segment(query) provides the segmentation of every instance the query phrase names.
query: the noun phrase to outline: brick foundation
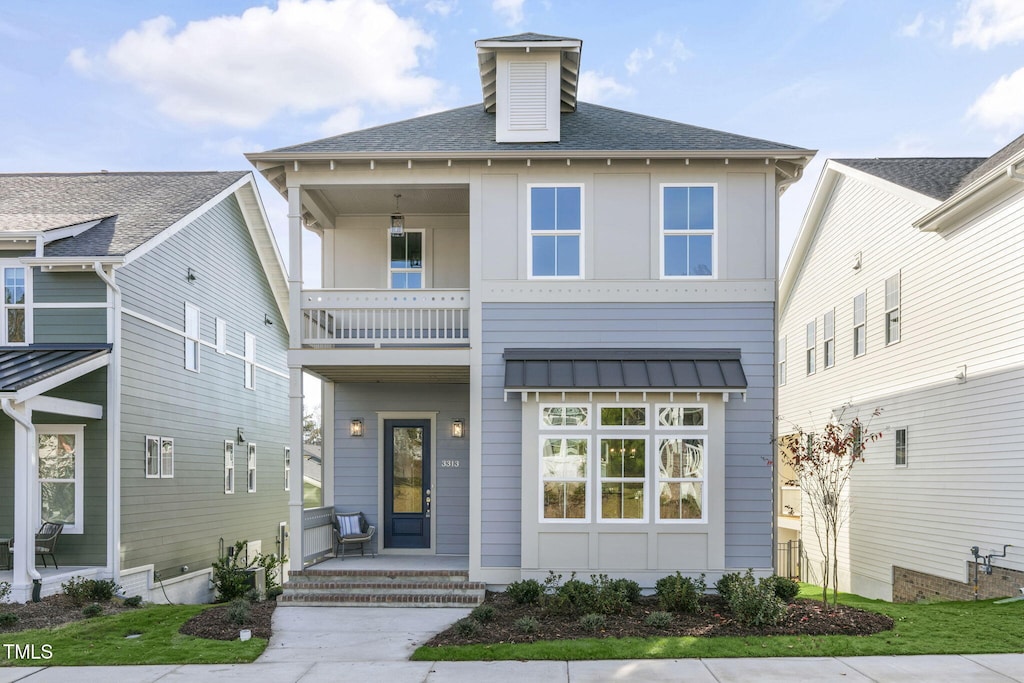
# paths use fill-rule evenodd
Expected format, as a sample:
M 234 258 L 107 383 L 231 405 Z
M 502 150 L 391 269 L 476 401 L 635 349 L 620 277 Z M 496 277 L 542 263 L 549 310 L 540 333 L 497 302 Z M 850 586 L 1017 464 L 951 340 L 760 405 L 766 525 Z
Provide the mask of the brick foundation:
M 893 567 L 893 602 L 912 602 L 938 600 L 973 600 L 975 596 L 973 583 L 975 562 L 966 562 L 968 582 L 961 582 L 896 566 Z M 994 567 L 991 575 L 986 574 L 983 568 L 979 567 L 978 576 L 978 597 L 982 599 L 1016 596 L 1020 595 L 1020 589 L 1024 584 L 1024 571 Z

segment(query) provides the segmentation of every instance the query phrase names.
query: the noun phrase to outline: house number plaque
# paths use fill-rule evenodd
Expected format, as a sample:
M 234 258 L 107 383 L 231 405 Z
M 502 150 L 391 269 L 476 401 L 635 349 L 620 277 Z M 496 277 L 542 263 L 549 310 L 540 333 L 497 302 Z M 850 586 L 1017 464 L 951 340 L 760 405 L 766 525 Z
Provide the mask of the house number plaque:
M 441 460 L 441 468 L 459 468 L 461 463 L 460 464 L 460 460 L 444 459 L 446 460 Z

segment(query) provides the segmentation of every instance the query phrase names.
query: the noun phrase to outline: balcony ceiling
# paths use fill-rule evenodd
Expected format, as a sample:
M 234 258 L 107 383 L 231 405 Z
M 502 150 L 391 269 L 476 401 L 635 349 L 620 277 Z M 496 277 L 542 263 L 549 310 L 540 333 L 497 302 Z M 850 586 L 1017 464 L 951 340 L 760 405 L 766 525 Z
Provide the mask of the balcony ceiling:
M 395 194 L 401 194 L 399 208 L 403 214 L 464 215 L 469 213 L 469 186 L 465 185 L 337 185 L 305 188 L 308 196 L 324 210 L 338 216 L 391 214 L 395 208 Z

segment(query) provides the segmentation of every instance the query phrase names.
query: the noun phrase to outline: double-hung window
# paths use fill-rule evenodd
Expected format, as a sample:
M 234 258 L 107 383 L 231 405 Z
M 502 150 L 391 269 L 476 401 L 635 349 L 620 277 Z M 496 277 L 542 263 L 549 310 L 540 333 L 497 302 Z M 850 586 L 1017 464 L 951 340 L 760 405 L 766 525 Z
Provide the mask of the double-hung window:
M 885 283 L 885 325 L 886 345 L 900 341 L 900 274 L 899 273 L 887 279 Z
M 84 429 L 83 425 L 38 425 L 37 430 L 38 487 L 39 499 L 39 521 L 64 523 L 64 533 L 83 533 L 83 518 Z
M 256 339 L 254 334 L 245 331 L 244 336 L 244 389 L 255 389 L 255 349 Z
M 583 185 L 529 185 L 528 229 L 529 275 L 533 278 L 583 278 Z
M 174 478 L 174 442 L 173 438 L 154 436 L 146 436 L 145 465 L 146 469 L 145 476 L 149 478 Z
M 824 341 L 823 345 L 824 361 L 825 368 L 830 368 L 834 366 L 835 362 L 835 337 L 834 308 L 824 313 L 823 320 L 823 331 Z
M 715 238 L 717 217 L 716 204 L 716 186 L 712 184 L 705 185 L 669 184 L 662 185 L 661 208 L 662 255 L 661 262 L 662 278 L 689 277 L 713 277 L 715 273 Z
M 778 385 L 783 386 L 787 383 L 787 337 L 784 337 L 780 340 L 778 354 Z
M 643 434 L 630 434 L 629 431 L 645 430 L 647 426 L 647 407 L 643 405 L 630 405 L 617 404 L 599 406 L 599 430 L 614 430 L 615 434 L 599 434 L 600 520 L 625 520 L 638 521 L 647 519 L 646 481 L 647 477 L 647 440 Z
M 4 293 L 3 304 L 4 308 L 1 343 L 6 344 L 23 344 L 30 343 L 28 318 L 29 308 L 28 300 L 30 291 L 29 270 L 20 265 L 2 266 Z
M 853 301 L 853 348 L 855 357 L 863 355 L 866 350 L 866 293 L 861 293 L 856 295 Z
M 224 490 L 226 494 L 233 494 L 235 487 L 235 475 L 234 442 L 227 439 L 224 443 Z
M 811 375 L 815 373 L 816 367 L 816 321 L 812 321 L 806 325 L 806 374 Z
M 200 368 L 200 309 L 196 306 L 189 303 L 185 303 L 185 334 L 184 365 L 185 369 L 198 372 Z
M 657 405 L 656 435 L 658 460 L 657 475 L 658 496 L 657 521 L 690 522 L 704 520 L 706 507 L 706 485 L 707 406 L 703 405 Z
M 406 230 L 400 235 L 391 235 L 389 239 L 389 285 L 391 289 L 419 289 L 424 287 L 425 274 L 424 265 L 424 230 Z
M 256 492 L 256 444 L 253 443 L 249 443 L 247 449 L 247 492 Z

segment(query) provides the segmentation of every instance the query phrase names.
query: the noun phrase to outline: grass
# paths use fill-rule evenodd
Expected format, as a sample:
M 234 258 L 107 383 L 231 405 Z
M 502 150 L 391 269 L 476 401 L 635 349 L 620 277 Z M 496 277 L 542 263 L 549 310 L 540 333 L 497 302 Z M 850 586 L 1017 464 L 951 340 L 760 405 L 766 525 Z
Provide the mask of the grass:
M 1024 638 L 1024 600 L 997 606 L 994 601 L 897 604 L 863 598 L 852 594 L 840 594 L 839 600 L 843 604 L 888 615 L 896 622 L 893 630 L 868 636 L 786 636 L 702 638 L 686 637 L 667 637 L 546 641 L 527 644 L 509 644 L 427 647 L 418 648 L 411 659 L 422 661 L 560 660 L 678 658 L 702 658 L 897 655 L 993 653 L 1020 652 Z M 800 597 L 820 597 L 820 587 L 803 585 Z
M 185 621 L 211 605 L 157 605 L 113 615 L 75 622 L 58 628 L 30 630 L 0 635 L 4 645 L 33 645 L 37 657 L 43 656 L 45 644 L 53 656 L 48 659 L 16 659 L 14 647 L 0 649 L 0 666 L 46 666 L 245 663 L 255 660 L 265 649 L 267 640 L 254 637 L 247 642 L 210 640 L 178 634 L 178 630 Z

